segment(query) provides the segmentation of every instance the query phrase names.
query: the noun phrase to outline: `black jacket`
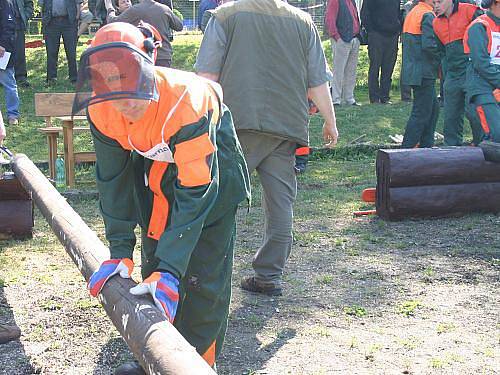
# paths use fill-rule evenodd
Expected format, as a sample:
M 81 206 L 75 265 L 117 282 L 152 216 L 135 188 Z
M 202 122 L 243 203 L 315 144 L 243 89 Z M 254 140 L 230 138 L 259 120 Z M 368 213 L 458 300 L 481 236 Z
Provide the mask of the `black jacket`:
M 397 34 L 401 32 L 401 19 L 400 0 L 364 0 L 361 12 L 361 20 L 362 24 L 368 32 L 373 31 L 389 36 Z
M 13 67 L 14 63 L 15 38 L 16 28 L 16 24 L 13 0 L 0 0 L 0 45 L 8 52 L 12 53 L 7 67 Z

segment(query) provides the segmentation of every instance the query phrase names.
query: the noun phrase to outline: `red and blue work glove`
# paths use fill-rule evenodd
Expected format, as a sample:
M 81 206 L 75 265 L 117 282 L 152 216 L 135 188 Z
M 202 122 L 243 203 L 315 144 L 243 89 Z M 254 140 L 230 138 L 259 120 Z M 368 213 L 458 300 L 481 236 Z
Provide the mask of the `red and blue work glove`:
M 88 287 L 91 295 L 95 297 L 99 294 L 104 285 L 108 280 L 108 279 L 117 274 L 118 274 L 123 278 L 130 278 L 133 270 L 134 265 L 132 260 L 128 258 L 121 259 L 114 259 L 108 260 L 103 262 L 98 270 L 93 273 L 89 280 Z
M 140 284 L 130 289 L 130 293 L 134 295 L 143 295 L 149 293 L 151 294 L 156 305 L 167 317 L 170 323 L 174 321 L 179 299 L 178 288 L 179 282 L 177 278 L 167 272 L 154 272 Z

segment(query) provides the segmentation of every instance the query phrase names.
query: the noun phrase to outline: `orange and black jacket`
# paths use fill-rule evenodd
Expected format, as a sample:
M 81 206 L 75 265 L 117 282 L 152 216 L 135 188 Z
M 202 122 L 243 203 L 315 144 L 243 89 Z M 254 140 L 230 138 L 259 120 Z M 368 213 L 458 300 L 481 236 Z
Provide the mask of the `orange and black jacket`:
M 142 119 L 133 123 L 128 121 L 107 102 L 92 105 L 88 109 L 88 117 L 93 135 L 96 154 L 96 175 L 102 213 L 112 258 L 132 257 L 135 241 L 134 229 L 139 224 L 149 239 L 158 241 L 155 254 L 147 254 L 160 259 L 159 268 L 170 272 L 179 278 L 184 276 L 192 252 L 205 226 L 225 213 L 250 196 L 249 180 L 245 161 L 233 125 L 231 115 L 225 106 L 221 105 L 213 87 L 208 81 L 191 73 L 156 67 L 155 78 L 159 96 L 158 102 L 152 101 Z M 161 129 L 168 112 L 179 99 L 187 87 L 187 92 L 165 128 L 164 138 L 172 151 L 175 163 L 155 161 L 145 158 L 133 150 L 131 143 L 136 149 L 145 152 L 161 141 Z
M 500 32 L 500 18 L 496 17 L 489 11 L 487 13 L 474 20 L 468 28 L 464 40 L 464 51 L 469 55 L 470 63 L 467 68 L 466 85 L 467 96 L 469 99 L 477 95 L 482 95 L 482 104 L 491 103 L 496 103 L 497 101 L 493 95 L 493 91 L 500 88 L 500 65 L 493 64 L 490 57 L 492 46 L 492 37 L 491 32 Z
M 402 77 L 402 83 L 406 85 L 411 85 L 420 86 L 423 79 L 435 79 L 437 75 L 439 60 L 437 45 L 437 41 L 434 33 L 432 24 L 435 17 L 432 6 L 421 1 L 409 12 L 405 19 L 402 37 L 403 44 Z
M 434 19 L 433 24 L 434 31 L 438 39 L 438 47 L 445 61 L 446 69 L 446 78 L 465 78 L 465 74 L 468 61 L 468 56 L 464 53 L 463 42 L 464 35 L 467 28 L 472 21 L 483 13 L 481 9 L 475 5 L 468 3 L 460 3 L 454 0 L 452 12 L 449 17 L 444 16 L 440 16 Z

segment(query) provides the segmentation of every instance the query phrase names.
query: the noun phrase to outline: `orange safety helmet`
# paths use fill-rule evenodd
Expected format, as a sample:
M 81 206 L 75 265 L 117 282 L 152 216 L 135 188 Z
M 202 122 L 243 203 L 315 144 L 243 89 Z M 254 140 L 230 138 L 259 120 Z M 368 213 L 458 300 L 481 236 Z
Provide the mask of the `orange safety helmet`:
M 81 56 L 75 98 L 73 105 L 73 113 L 77 113 L 82 109 L 91 105 L 105 101 L 123 99 L 142 99 L 146 100 L 157 99 L 158 95 L 155 85 L 154 72 L 154 63 L 156 59 L 157 48 L 161 45 L 161 37 L 158 31 L 151 25 L 141 22 L 137 27 L 127 23 L 117 22 L 106 25 L 98 30 L 89 47 Z

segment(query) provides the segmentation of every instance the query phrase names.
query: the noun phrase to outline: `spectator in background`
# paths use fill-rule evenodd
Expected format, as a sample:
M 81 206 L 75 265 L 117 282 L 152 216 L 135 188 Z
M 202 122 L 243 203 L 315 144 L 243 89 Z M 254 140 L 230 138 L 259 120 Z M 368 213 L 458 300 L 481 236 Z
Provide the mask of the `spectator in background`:
M 89 10 L 89 7 L 88 0 L 83 0 L 83 2 L 81 8 L 78 31 L 78 37 L 80 36 L 88 30 L 88 26 L 93 22 L 94 17 L 93 13 Z
M 332 99 L 334 105 L 339 105 L 343 103 L 350 105 L 359 105 L 354 98 L 354 91 L 356 80 L 356 74 L 360 42 L 359 38 L 360 26 L 358 11 L 354 0 L 329 0 L 327 7 L 325 18 L 326 27 L 331 40 L 333 59 Z
M 435 17 L 433 10 L 433 0 L 421 0 L 410 12 L 407 16 L 403 28 L 403 48 L 402 79 L 403 83 L 411 86 L 413 91 L 413 104 L 411 113 L 407 123 L 402 144 L 402 148 L 425 147 L 432 147 L 434 143 L 434 133 L 439 113 L 439 106 L 436 95 L 435 86 L 439 61 L 437 42 L 433 29 L 433 21 Z
M 173 39 L 173 34 L 172 30 L 179 31 L 183 29 L 182 21 L 174 14 L 170 7 L 154 0 L 143 0 L 139 3 L 130 7 L 118 16 L 110 0 L 104 0 L 108 14 L 107 19 L 108 23 L 117 21 L 130 23 L 136 26 L 141 20 L 155 27 L 160 33 L 162 37 L 162 45 L 158 50 L 158 55 L 156 65 L 159 66 L 170 67 L 172 60 L 172 48 L 171 43 Z
M 14 9 L 16 20 L 16 32 L 15 55 L 15 60 L 14 64 L 15 76 L 18 87 L 30 87 L 27 77 L 27 71 L 25 49 L 25 34 L 28 25 L 28 21 L 33 15 L 34 6 L 33 5 L 33 0 L 18 0 L 14 2 Z
M 400 71 L 400 90 L 401 100 L 405 102 L 411 102 L 412 98 L 411 90 L 411 86 L 403 84 L 402 79 L 402 75 Z M 413 8 L 418 2 L 418 0 L 409 0 L 403 4 L 401 8 L 401 12 L 402 24 L 403 24 L 407 15 Z M 403 44 L 403 40 L 401 40 L 402 42 Z
M 76 83 L 77 77 L 76 48 L 78 36 L 78 20 L 80 16 L 82 0 L 39 0 L 39 4 L 42 8 L 42 24 L 47 56 L 47 85 L 53 85 L 57 79 L 57 70 L 60 41 L 62 35 L 68 65 L 69 79 L 71 83 Z
M 280 0 L 237 0 L 216 8 L 213 16 L 208 23 L 195 65 L 195 69 L 199 75 L 220 83 L 224 91 L 224 101 L 232 112 L 236 129 L 250 172 L 257 170 L 263 189 L 263 205 L 265 213 L 264 239 L 253 260 L 254 275 L 242 279 L 241 287 L 246 290 L 275 296 L 282 294 L 282 277 L 285 265 L 292 248 L 293 204 L 296 198 L 295 151 L 297 144 L 308 145 L 308 94 L 318 107 L 325 120 L 323 128 L 324 139 L 332 146 L 336 144 L 338 135 L 334 111 L 327 84 L 330 78 L 320 38 L 311 17 L 306 13 Z
M 484 13 L 476 4 L 462 3 L 457 0 L 434 0 L 434 7 L 437 18 L 434 19 L 433 26 L 437 38 L 438 48 L 442 57 L 441 64 L 447 69 L 442 69 L 441 83 L 444 81 L 444 145 L 449 146 L 462 146 L 463 139 L 464 112 L 471 125 L 474 145 L 478 145 L 481 141 L 483 136 L 480 121 L 476 114 L 466 104 L 465 93 L 466 68 L 469 63 L 468 57 L 464 52 L 463 38 L 468 25 L 477 17 Z
M 391 104 L 390 97 L 391 79 L 397 57 L 398 45 L 398 40 L 401 29 L 401 19 L 400 4 L 399 0 L 364 0 L 361 12 L 361 20 L 363 25 L 368 33 L 368 44 L 369 66 L 368 79 L 369 97 L 370 103 Z
M 199 7 L 198 15 L 197 20 L 198 27 L 203 33 L 208 22 L 208 20 L 207 19 L 205 24 L 203 24 L 203 19 L 205 12 L 209 10 L 214 9 L 219 5 L 217 0 L 201 0 Z
M 8 121 L 9 125 L 17 125 L 19 120 L 19 99 L 15 77 L 14 67 L 15 55 L 15 41 L 16 25 L 14 5 L 14 0 L 0 0 L 0 58 L 7 52 L 11 53 L 6 69 L 0 69 L 0 85 L 3 85 L 7 111 Z
M 500 63 L 498 34 L 500 30 L 500 2 L 496 0 L 484 0 L 480 3 L 482 8 L 487 10 L 485 14 L 475 19 L 467 29 L 464 38 L 464 50 L 469 56 L 469 62 L 466 73 L 466 98 L 473 107 L 480 119 L 482 127 L 488 140 L 499 143 L 500 139 Z

